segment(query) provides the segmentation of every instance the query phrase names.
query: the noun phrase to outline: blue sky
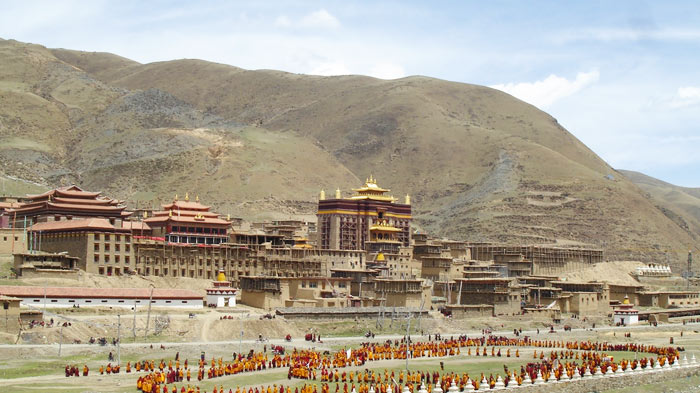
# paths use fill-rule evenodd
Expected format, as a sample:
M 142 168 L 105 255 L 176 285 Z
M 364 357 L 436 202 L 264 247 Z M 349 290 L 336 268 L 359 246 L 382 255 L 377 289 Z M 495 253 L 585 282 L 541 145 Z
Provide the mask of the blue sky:
M 362 74 L 385 78 L 420 75 L 499 88 L 546 111 L 615 168 L 636 170 L 678 185 L 700 188 L 700 2 L 692 1 L 457 1 L 453 2 L 253 1 L 14 1 L 0 0 L 0 37 L 71 49 L 112 52 L 144 63 L 182 58 L 198 58 L 250 69 L 277 69 L 291 72 L 323 75 Z

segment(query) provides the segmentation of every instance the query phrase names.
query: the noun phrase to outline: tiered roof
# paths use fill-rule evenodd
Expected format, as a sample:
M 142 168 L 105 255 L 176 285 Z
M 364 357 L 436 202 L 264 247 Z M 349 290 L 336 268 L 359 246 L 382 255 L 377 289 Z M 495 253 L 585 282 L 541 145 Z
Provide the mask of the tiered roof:
M 176 196 L 172 203 L 161 205 L 163 210 L 159 211 L 153 213 L 153 217 L 143 220 L 150 226 L 156 226 L 169 224 L 209 224 L 220 227 L 224 226 L 228 227 L 230 222 L 220 218 L 220 215 L 209 211 L 211 207 L 199 204 L 199 199 L 197 196 L 195 202 L 190 202 L 187 194 L 184 201 L 179 201 Z
M 384 195 L 391 190 L 382 188 L 377 185 L 377 181 L 371 175 L 362 187 L 352 190 L 357 193 L 349 199 L 368 199 L 389 202 L 393 203 L 397 200 L 392 196 Z
M 102 218 L 87 218 L 87 219 L 55 221 L 37 223 L 31 226 L 30 230 L 36 232 L 82 232 L 86 231 L 93 232 L 130 232 L 130 230 L 125 228 L 117 228 L 107 220 Z
M 112 217 L 117 218 L 129 216 L 132 213 L 125 211 L 126 207 L 123 201 L 110 198 L 101 195 L 101 192 L 91 192 L 85 191 L 74 185 L 70 186 L 54 189 L 41 194 L 33 195 L 28 195 L 30 202 L 22 204 L 11 212 L 21 216 L 31 216 L 45 214 L 59 214 L 69 216 L 89 216 Z

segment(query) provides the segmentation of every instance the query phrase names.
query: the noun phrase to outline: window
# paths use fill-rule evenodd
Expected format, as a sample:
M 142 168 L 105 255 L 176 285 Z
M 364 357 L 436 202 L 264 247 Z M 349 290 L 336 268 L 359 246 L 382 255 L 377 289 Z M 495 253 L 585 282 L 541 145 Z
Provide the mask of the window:
M 38 299 L 35 299 L 32 301 L 37 303 L 41 301 Z
M 110 239 L 110 235 L 108 234 L 104 234 L 103 237 L 104 235 L 104 240 L 106 240 L 106 241 Z
M 116 244 L 115 247 L 115 251 L 118 252 L 120 251 L 120 244 Z
M 53 303 L 56 303 L 57 301 L 57 299 L 51 299 L 52 304 Z
M 67 302 L 71 303 L 75 303 L 75 300 L 70 300 Z
M 109 243 L 105 243 L 104 246 L 104 248 L 105 252 L 109 252 L 110 250 L 110 245 Z
M 166 300 L 165 303 L 169 303 L 168 304 L 172 302 L 170 300 Z
M 124 300 L 118 300 L 118 303 L 124 303 Z
M 107 303 L 107 300 L 101 300 L 102 303 Z
M 184 300 L 182 301 L 180 302 L 184 304 L 185 304 L 188 302 Z
M 85 303 L 92 303 L 92 300 L 85 300 Z
M 125 252 L 130 252 L 130 246 L 131 245 L 127 244 L 125 246 Z

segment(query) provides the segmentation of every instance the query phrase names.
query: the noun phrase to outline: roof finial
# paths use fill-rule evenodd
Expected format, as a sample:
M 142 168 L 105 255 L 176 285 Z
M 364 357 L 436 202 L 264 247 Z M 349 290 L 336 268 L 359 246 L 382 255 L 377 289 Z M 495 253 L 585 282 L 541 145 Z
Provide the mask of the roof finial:
M 335 193 L 335 197 L 336 199 L 340 199 L 342 198 L 340 189 L 338 188 L 337 188 Z
M 175 193 L 174 201 L 177 201 L 178 199 L 178 195 L 176 194 Z
M 169 213 L 169 217 L 172 217 L 172 210 L 170 210 Z
M 195 198 L 196 202 L 199 202 L 199 197 L 200 196 L 196 195 L 196 200 Z
M 410 195 L 408 194 L 406 194 L 405 199 L 405 203 L 406 205 L 410 205 L 411 204 L 410 199 Z
M 325 200 L 325 191 L 323 189 L 320 191 L 319 200 Z
M 189 200 L 189 196 L 188 192 L 186 192 L 185 199 L 186 202 L 190 201 Z
M 144 219 L 148 218 L 148 211 L 144 211 L 143 213 L 143 217 Z

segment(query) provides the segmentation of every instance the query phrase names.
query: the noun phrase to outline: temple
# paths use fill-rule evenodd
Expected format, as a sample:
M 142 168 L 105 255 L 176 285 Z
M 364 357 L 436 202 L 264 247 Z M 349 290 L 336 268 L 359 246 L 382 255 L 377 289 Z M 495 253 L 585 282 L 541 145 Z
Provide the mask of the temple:
M 340 190 L 336 190 L 335 199 L 325 199 L 325 192 L 321 192 L 317 210 L 319 239 L 319 249 L 364 250 L 370 238 L 370 228 L 380 220 L 398 229 L 395 237 L 403 247 L 409 246 L 410 238 L 411 210 L 410 199 L 407 195 L 405 204 L 396 203 L 396 198 L 386 194 L 391 190 L 379 187 L 376 180 L 371 175 L 362 187 L 353 190 L 356 194 L 348 198 L 342 198 Z
M 184 201 L 179 201 L 176 195 L 173 202 L 162 206 L 162 210 L 153 213 L 153 217 L 147 218 L 143 221 L 151 228 L 152 236 L 164 238 L 166 242 L 173 243 L 196 244 L 203 244 L 210 245 L 228 242 L 228 229 L 231 225 L 229 221 L 221 219 L 219 215 L 210 211 L 210 207 L 199 203 L 199 197 L 193 202 L 189 202 L 189 197 L 187 193 Z
M 16 208 L 11 210 L 12 217 L 11 226 L 18 228 L 25 228 L 41 222 L 61 221 L 88 218 L 101 218 L 107 220 L 111 225 L 120 227 L 123 220 L 129 217 L 131 213 L 126 211 L 126 206 L 122 201 L 102 196 L 100 192 L 91 192 L 85 191 L 76 186 L 71 186 L 54 189 L 41 194 L 27 196 L 29 201 Z

